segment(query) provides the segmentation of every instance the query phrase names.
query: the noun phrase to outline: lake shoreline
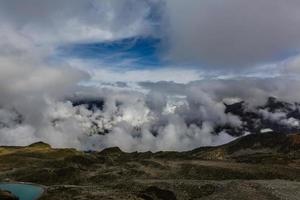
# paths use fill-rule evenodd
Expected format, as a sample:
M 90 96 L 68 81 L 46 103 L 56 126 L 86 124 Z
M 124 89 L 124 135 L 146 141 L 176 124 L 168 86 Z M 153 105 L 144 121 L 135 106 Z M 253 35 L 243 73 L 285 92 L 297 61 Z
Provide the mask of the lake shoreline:
M 40 194 L 32 200 L 37 200 L 41 199 L 42 196 L 46 194 L 47 188 L 47 187 L 43 185 L 30 182 L 24 182 L 10 181 L 6 181 L 4 182 L 0 182 L 0 189 L 8 190 L 8 191 L 13 193 L 14 195 L 18 195 L 16 194 L 15 193 L 15 192 L 5 188 L 6 187 L 2 188 L 1 185 L 11 185 L 11 186 L 15 185 L 18 186 L 16 185 L 29 186 L 33 186 L 38 188 L 41 189 Z M 20 198 L 19 195 L 18 197 Z

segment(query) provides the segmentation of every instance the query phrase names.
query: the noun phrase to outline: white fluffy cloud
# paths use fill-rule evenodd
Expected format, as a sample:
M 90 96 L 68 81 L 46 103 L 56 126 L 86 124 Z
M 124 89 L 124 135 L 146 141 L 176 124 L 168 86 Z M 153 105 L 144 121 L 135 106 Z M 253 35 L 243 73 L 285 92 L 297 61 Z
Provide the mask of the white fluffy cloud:
M 98 96 L 98 100 L 103 98 L 104 102 L 103 109 L 96 108 L 92 111 L 82 105 L 74 106 L 69 102 L 65 102 L 49 99 L 44 102 L 43 107 L 38 110 L 33 109 L 36 105 L 27 104 L 30 109 L 31 114 L 23 111 L 22 109 L 17 111 L 11 109 L 1 110 L 0 121 L 3 125 L 0 128 L 0 145 L 26 145 L 41 140 L 50 144 L 55 147 L 72 147 L 80 149 L 91 149 L 98 150 L 113 146 L 118 146 L 127 151 L 142 151 L 175 150 L 182 151 L 202 146 L 222 144 L 234 139 L 226 133 L 221 133 L 217 135 L 212 134 L 215 125 L 228 123 L 238 127 L 238 119 L 224 113 L 224 105 L 209 98 L 200 96 L 187 98 L 186 102 L 177 107 L 171 112 L 165 111 L 169 100 L 165 94 L 150 94 L 146 95 L 135 91 L 119 91 L 113 90 L 101 89 L 97 90 Z M 28 119 L 28 115 L 34 115 L 38 115 L 39 119 Z M 210 107 L 206 105 L 216 106 L 212 112 L 209 112 Z M 98 133 L 104 134 L 107 129 L 109 134 L 102 135 Z M 80 98 L 88 98 L 84 96 Z
M 153 69 L 116 70 L 101 66 L 96 70 L 83 62 L 67 62 L 63 64 L 50 59 L 59 44 L 111 40 L 135 36 L 144 36 L 154 34 L 152 21 L 147 19 L 153 4 L 162 5 L 160 0 L 129 0 L 123 1 L 113 0 L 109 1 L 101 0 L 59 0 L 50 1 L 30 0 L 26 1 L 16 0 L 0 0 L 0 145 L 26 145 L 41 140 L 49 143 L 55 147 L 72 147 L 80 149 L 101 149 L 113 146 L 118 146 L 127 151 L 187 150 L 200 146 L 222 144 L 234 139 L 225 132 L 212 134 L 215 126 L 229 124 L 237 128 L 242 124 L 238 117 L 225 113 L 224 99 L 243 99 L 255 106 L 263 103 L 271 95 L 287 101 L 299 101 L 299 81 L 290 77 L 298 70 L 298 57 L 274 64 L 280 77 L 265 80 L 253 78 L 229 80 L 206 80 L 204 75 L 194 68 L 180 67 Z M 171 26 L 164 36 L 170 40 L 171 55 L 180 60 L 200 61 L 204 63 L 231 65 L 239 64 L 244 65 L 251 64 L 270 59 L 274 54 L 298 47 L 298 5 L 296 1 L 289 0 L 284 4 L 280 1 L 238 1 L 234 0 L 224 1 L 188 1 L 166 0 L 166 11 Z M 104 101 L 103 109 L 96 109 L 92 111 L 81 105 L 75 106 L 66 100 L 80 98 L 91 98 Z M 118 82 L 113 87 L 97 88 L 93 86 L 87 86 L 91 78 L 91 82 Z M 291 125 L 296 123 L 294 119 L 289 118 L 282 122 Z M 135 85 L 139 90 L 130 88 L 130 82 L 141 82 Z M 109 130 L 109 134 L 101 135 L 97 133 Z
M 246 80 L 210 80 L 181 84 L 169 82 L 147 83 L 141 83 L 141 87 L 150 92 L 145 93 L 130 89 L 98 88 L 77 88 L 74 96 L 68 97 L 75 101 L 79 99 L 87 100 L 91 99 L 103 102 L 102 106 L 91 110 L 82 105 L 74 105 L 70 102 L 48 97 L 39 98 L 33 102 L 21 103 L 19 107 L 8 107 L 0 110 L 0 145 L 27 145 L 33 142 L 41 140 L 50 144 L 55 147 L 72 147 L 85 150 L 89 149 L 98 150 L 109 147 L 118 146 L 127 151 L 144 151 L 175 150 L 180 151 L 192 149 L 201 146 L 224 144 L 235 138 L 223 131 L 215 133 L 215 127 L 228 125 L 238 128 L 243 124 L 238 117 L 226 112 L 223 101 L 230 99 L 244 99 L 252 106 L 263 105 L 269 96 L 278 96 L 281 100 L 292 101 L 299 101 L 300 97 L 295 93 L 287 92 L 285 88 L 293 86 L 292 90 L 299 88 L 299 81 L 287 81 L 279 79 L 260 80 L 256 79 Z M 296 119 L 288 118 L 283 114 L 263 112 L 264 117 L 288 126 L 298 127 Z M 12 106 L 8 101 L 5 106 Z M 20 96 L 26 98 L 26 93 Z
M 150 1 L 128 0 L 124 1 L 112 0 L 108 1 L 104 0 L 54 0 L 48 1 L 30 0 L 26 1 L 14 0 L 8 1 L 0 0 L 0 15 L 2 24 L 9 24 L 13 26 L 23 35 L 27 37 L 36 44 L 42 45 L 56 43 L 93 41 L 114 40 L 114 39 L 130 37 L 142 34 L 152 34 L 151 26 L 146 19 L 150 11 L 150 5 L 157 1 Z

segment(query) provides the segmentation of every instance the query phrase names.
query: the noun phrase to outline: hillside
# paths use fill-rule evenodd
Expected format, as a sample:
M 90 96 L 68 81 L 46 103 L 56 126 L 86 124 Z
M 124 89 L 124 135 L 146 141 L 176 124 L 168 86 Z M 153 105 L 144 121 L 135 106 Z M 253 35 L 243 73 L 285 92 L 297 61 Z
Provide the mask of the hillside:
M 181 199 L 230 199 L 260 199 L 265 200 L 272 199 L 299 199 L 300 193 L 300 134 L 287 135 L 271 133 L 249 135 L 238 139 L 228 144 L 216 147 L 205 147 L 186 152 L 125 153 L 118 148 L 111 148 L 98 152 L 80 152 L 73 149 L 54 149 L 43 143 L 38 143 L 25 147 L 0 147 L 0 181 L 17 181 L 38 183 L 46 186 L 47 191 L 42 200 L 63 200 L 106 199 L 128 199 L 153 200 L 160 199 L 164 200 Z

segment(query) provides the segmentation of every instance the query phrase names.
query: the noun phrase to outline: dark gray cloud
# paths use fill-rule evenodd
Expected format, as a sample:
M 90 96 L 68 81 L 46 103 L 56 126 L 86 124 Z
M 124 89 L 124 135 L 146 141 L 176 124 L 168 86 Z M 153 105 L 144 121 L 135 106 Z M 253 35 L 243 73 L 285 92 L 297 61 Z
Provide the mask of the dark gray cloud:
M 300 2 L 297 0 L 288 0 L 284 1 L 278 0 L 207 0 L 199 1 L 189 0 L 185 1 L 177 0 L 166 0 L 166 13 L 170 26 L 168 32 L 170 49 L 169 56 L 173 59 L 188 62 L 197 62 L 205 65 L 219 67 L 234 67 L 234 69 L 241 69 L 246 66 L 251 66 L 267 62 L 273 61 L 286 54 L 299 49 L 300 45 L 300 12 Z

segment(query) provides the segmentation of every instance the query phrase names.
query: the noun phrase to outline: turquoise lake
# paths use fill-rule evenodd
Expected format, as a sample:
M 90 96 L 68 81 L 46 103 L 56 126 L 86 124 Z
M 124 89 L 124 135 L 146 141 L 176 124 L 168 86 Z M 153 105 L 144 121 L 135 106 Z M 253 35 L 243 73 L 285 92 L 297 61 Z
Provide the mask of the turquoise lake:
M 18 197 L 19 197 L 20 200 L 36 200 L 43 194 L 44 190 L 42 187 L 37 186 L 28 184 L 14 183 L 0 183 L 0 189 L 6 190 L 11 192 Z

